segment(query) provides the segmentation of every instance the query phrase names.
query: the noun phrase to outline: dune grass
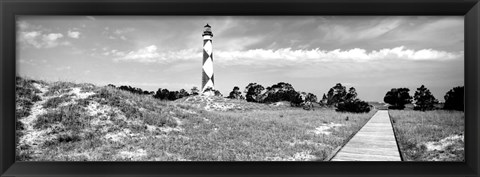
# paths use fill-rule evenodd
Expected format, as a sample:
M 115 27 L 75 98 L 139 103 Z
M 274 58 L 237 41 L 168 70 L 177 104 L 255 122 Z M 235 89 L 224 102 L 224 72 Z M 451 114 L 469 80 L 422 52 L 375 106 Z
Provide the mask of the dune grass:
M 230 100 L 217 97 L 210 97 L 208 102 L 204 102 L 205 97 L 192 97 L 172 102 L 155 99 L 147 95 L 139 95 L 109 87 L 98 87 L 88 84 L 61 83 L 59 82 L 51 83 L 41 82 L 43 86 L 48 89 L 44 92 L 30 88 L 35 92 L 21 95 L 35 95 L 44 101 L 30 103 L 44 112 L 38 114 L 29 126 L 30 130 L 19 130 L 16 136 L 24 136 L 24 132 L 31 136 L 36 135 L 36 139 L 24 142 L 35 142 L 39 145 L 27 144 L 19 145 L 17 157 L 19 161 L 258 161 L 289 160 L 324 160 L 338 146 L 342 145 L 352 134 L 356 132 L 368 121 L 375 111 L 364 114 L 339 113 L 331 109 L 317 109 L 313 111 L 307 111 L 300 108 L 278 107 L 236 100 Z M 318 131 L 318 127 L 323 127 L 322 131 Z M 29 88 L 28 84 L 20 86 Z M 221 109 L 216 109 L 220 105 Z
M 422 112 L 423 111 L 403 110 L 390 110 L 389 113 L 391 117 L 397 138 L 404 160 L 409 161 L 464 161 L 464 112 L 456 111 L 435 110 Z
M 202 154 L 191 154 L 189 158 L 195 160 L 242 160 L 253 161 L 258 160 L 262 161 L 267 160 L 323 160 L 338 146 L 342 145 L 349 135 L 359 130 L 373 114 L 374 111 L 368 114 L 348 114 L 338 113 L 333 110 L 326 109 L 315 111 L 306 111 L 300 108 L 292 108 L 281 111 L 277 110 L 263 110 L 239 112 L 219 112 L 209 113 L 208 116 L 213 125 L 213 132 L 212 127 L 198 128 L 193 127 L 189 128 L 193 134 L 207 133 L 208 136 L 202 137 L 195 137 L 191 140 L 198 141 L 203 151 L 197 152 Z M 317 134 L 313 133 L 316 128 L 329 123 L 343 124 L 344 126 L 329 129 L 330 134 Z M 214 144 L 211 145 L 201 142 L 207 140 Z M 300 154 L 304 154 L 304 158 L 300 157 L 294 158 Z M 219 152 L 218 148 L 228 150 Z M 350 117 L 349 121 L 344 120 L 348 116 Z M 189 147 L 177 147 L 183 149 Z M 212 149 L 212 145 L 217 148 Z

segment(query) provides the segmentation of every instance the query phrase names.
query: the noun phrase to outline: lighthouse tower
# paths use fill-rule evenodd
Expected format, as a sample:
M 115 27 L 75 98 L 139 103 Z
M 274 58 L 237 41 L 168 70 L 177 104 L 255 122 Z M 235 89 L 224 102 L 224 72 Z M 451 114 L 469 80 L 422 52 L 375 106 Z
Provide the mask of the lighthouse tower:
M 210 87 L 210 88 L 214 89 L 214 79 L 213 66 L 212 39 L 213 35 L 211 30 L 211 26 L 207 24 L 207 25 L 204 26 L 204 31 L 202 35 L 203 37 L 203 52 L 202 73 L 202 92 L 203 94 L 205 90 Z

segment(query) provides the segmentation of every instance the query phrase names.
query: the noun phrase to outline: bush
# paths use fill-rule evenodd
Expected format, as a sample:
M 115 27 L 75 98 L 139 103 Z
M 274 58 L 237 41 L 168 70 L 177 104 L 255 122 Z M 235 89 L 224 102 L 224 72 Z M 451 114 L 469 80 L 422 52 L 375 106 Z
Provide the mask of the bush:
M 45 129 L 56 123 L 62 123 L 67 128 L 74 131 L 79 130 L 84 128 L 85 124 L 87 124 L 91 116 L 87 116 L 84 108 L 80 106 L 75 104 L 76 105 L 70 105 L 62 107 L 58 110 L 51 110 L 46 113 L 39 116 L 34 122 L 33 127 L 36 129 Z
M 341 83 L 337 83 L 334 87 L 330 88 L 326 96 L 324 93 L 324 95 L 321 102 L 324 104 L 331 105 L 335 106 L 342 102 L 350 101 L 355 100 L 358 94 L 357 95 L 356 90 L 354 87 L 350 87 L 348 91 L 347 91 L 345 85 L 344 87 Z
M 171 101 L 185 97 L 190 96 L 190 94 L 184 89 L 180 89 L 180 91 L 170 91 L 167 89 L 163 89 L 159 88 L 157 91 L 153 96 L 154 98 L 164 100 L 169 100 Z
M 338 103 L 336 111 L 341 112 L 345 112 L 362 113 L 366 113 L 370 112 L 371 108 L 371 104 L 370 106 L 367 102 L 362 101 L 358 99 L 354 99 L 356 100 L 345 101 L 345 102 Z
M 296 91 L 295 90 L 291 84 L 283 82 L 278 83 L 266 88 L 266 92 L 260 95 L 259 94 L 260 100 L 261 102 L 266 103 L 270 103 L 284 101 L 288 101 L 290 102 L 292 106 L 300 106 L 300 105 L 303 101 L 302 96 Z
M 429 89 L 428 89 L 423 85 L 422 84 L 420 88 L 417 88 L 417 90 L 414 95 L 415 105 L 414 110 L 422 110 L 420 111 L 433 110 L 434 108 L 434 104 L 438 103 L 438 99 L 437 101 L 434 96 L 431 93 Z
M 405 104 L 411 103 L 412 99 L 412 98 L 409 94 L 409 89 L 407 88 L 392 88 L 391 90 L 387 92 L 384 98 L 384 102 L 390 104 L 389 109 L 403 109 L 405 108 Z
M 302 106 L 302 103 L 304 103 L 304 99 L 303 101 L 301 94 L 295 91 L 289 91 L 288 94 L 289 98 L 288 101 L 290 101 L 290 105 L 293 107 L 298 107 Z
M 63 95 L 60 97 L 54 97 L 46 101 L 43 105 L 43 107 L 48 108 L 56 108 L 62 103 L 70 101 L 72 99 L 67 95 Z
M 77 85 L 72 83 L 64 82 L 57 81 L 56 83 L 55 81 L 44 95 L 47 96 L 52 96 L 54 95 L 67 93 L 71 91 L 73 87 L 77 86 Z
M 246 100 L 249 102 L 260 102 L 262 101 L 260 97 L 263 90 L 265 90 L 265 89 L 262 85 L 255 83 L 250 83 L 250 84 L 246 86 L 245 90 L 246 96 Z
M 244 97 L 240 94 L 242 94 L 239 87 L 237 86 L 235 86 L 227 98 L 232 99 L 244 99 Z
M 192 87 L 190 95 L 198 95 L 199 93 L 199 92 L 198 88 L 194 86 L 195 87 Z
M 118 89 L 127 91 L 135 94 L 146 95 L 152 94 L 155 92 L 145 91 L 140 88 L 133 87 L 129 86 L 121 86 L 119 87 L 118 88 Z M 111 87 L 116 88 L 114 85 L 110 84 L 107 86 Z
M 445 99 L 444 109 L 451 110 L 465 111 L 464 110 L 464 86 L 460 86 L 462 87 L 456 87 L 447 92 L 444 97 Z

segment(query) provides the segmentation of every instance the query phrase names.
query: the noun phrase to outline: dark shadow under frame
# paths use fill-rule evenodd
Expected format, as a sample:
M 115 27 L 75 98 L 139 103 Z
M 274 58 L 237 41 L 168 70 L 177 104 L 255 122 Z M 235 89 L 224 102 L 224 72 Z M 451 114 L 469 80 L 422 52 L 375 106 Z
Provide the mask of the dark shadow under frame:
M 107 0 L 99 2 L 92 0 L 0 0 L 1 23 L 0 48 L 1 57 L 0 62 L 0 169 L 1 176 L 158 176 L 298 176 L 302 175 L 317 176 L 424 176 L 428 175 L 439 176 L 479 176 L 479 131 L 480 125 L 478 120 L 480 104 L 479 89 L 479 61 L 480 5 L 477 0 L 321 0 L 302 0 L 298 1 L 290 0 L 232 0 L 225 2 L 218 0 L 197 1 L 193 0 L 144 0 L 140 1 L 128 0 Z M 15 124 L 15 15 L 460 15 L 465 17 L 465 85 L 466 103 L 465 138 L 466 162 L 282 162 L 15 162 L 14 128 Z

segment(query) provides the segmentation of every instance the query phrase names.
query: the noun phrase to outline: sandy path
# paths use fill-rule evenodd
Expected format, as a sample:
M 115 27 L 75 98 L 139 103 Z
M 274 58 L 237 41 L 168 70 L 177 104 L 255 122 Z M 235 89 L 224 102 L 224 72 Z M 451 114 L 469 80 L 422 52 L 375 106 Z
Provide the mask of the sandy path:
M 33 82 L 33 86 L 40 90 L 42 92 L 36 95 L 40 96 L 41 100 L 34 103 L 30 111 L 30 115 L 18 120 L 24 124 L 24 130 L 22 131 L 24 135 L 19 138 L 19 146 L 26 145 L 30 146 L 34 153 L 33 155 L 40 153 L 38 146 L 44 142 L 45 140 L 50 139 L 45 135 L 50 129 L 42 130 L 35 130 L 33 126 L 36 119 L 37 121 L 38 116 L 46 113 L 46 111 L 42 105 L 51 97 L 44 97 L 44 94 L 48 91 L 48 87 Z

